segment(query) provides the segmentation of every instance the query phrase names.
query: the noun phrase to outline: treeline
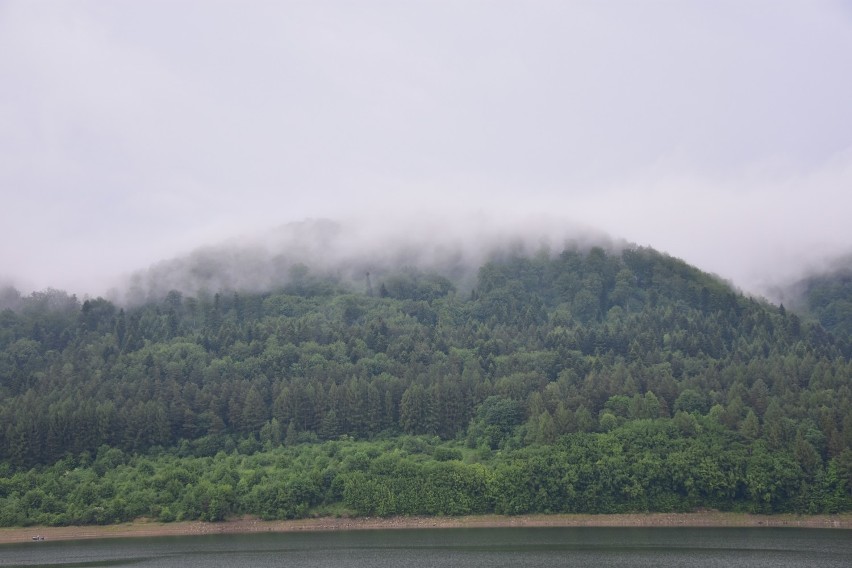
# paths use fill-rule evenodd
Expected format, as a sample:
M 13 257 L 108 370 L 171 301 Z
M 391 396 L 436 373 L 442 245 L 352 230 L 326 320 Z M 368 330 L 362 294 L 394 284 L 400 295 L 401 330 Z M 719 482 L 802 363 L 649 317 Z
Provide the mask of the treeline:
M 175 292 L 140 306 L 123 308 L 101 298 L 83 301 L 54 290 L 23 297 L 7 290 L 0 318 L 0 460 L 9 476 L 40 475 L 66 462 L 86 466 L 107 448 L 142 461 L 145 455 L 214 456 L 221 451 L 269 449 L 350 437 L 358 440 L 430 435 L 485 452 L 501 450 L 508 455 L 552 455 L 582 441 L 602 441 L 640 421 L 698 421 L 720 448 L 745 448 L 743 456 L 790 454 L 803 473 L 792 494 L 800 495 L 804 484 L 835 496 L 843 487 L 839 474 L 852 448 L 852 344 L 848 335 L 829 333 L 818 323 L 735 292 L 729 286 L 677 260 L 647 249 L 630 248 L 617 252 L 594 248 L 531 256 L 506 255 L 482 266 L 474 289 L 460 291 L 445 277 L 405 269 L 357 292 L 335 280 L 314 278 L 306 268 L 294 270 L 287 287 L 265 294 L 220 293 L 187 297 Z M 753 503 L 742 484 L 726 503 Z M 849 506 L 842 500 L 816 500 L 819 511 Z M 769 511 L 793 507 L 788 497 L 768 503 Z M 346 507 L 366 513 L 350 491 Z M 235 510 L 247 510 L 235 485 Z M 487 510 L 510 511 L 492 500 Z M 627 500 L 624 507 L 640 507 L 640 502 Z M 653 497 L 650 509 L 664 507 Z M 607 510 L 600 502 L 587 510 Z
M 704 507 L 743 512 L 833 513 L 852 509 L 852 452 L 846 450 L 824 469 L 799 446 L 772 452 L 760 441 L 750 442 L 727 431 L 715 421 L 679 412 L 674 419 L 637 420 L 607 432 L 563 436 L 556 443 L 496 452 L 423 436 L 359 442 L 351 439 L 259 449 L 246 440 L 240 448 L 206 457 L 182 456 L 183 451 L 133 456 L 105 445 L 96 454 L 64 459 L 49 467 L 0 475 L 0 526 L 90 524 L 109 524 L 144 517 L 161 521 L 190 520 L 216 521 L 245 514 L 267 519 L 289 519 L 310 516 L 359 515 L 373 516 L 556 513 L 682 512 Z

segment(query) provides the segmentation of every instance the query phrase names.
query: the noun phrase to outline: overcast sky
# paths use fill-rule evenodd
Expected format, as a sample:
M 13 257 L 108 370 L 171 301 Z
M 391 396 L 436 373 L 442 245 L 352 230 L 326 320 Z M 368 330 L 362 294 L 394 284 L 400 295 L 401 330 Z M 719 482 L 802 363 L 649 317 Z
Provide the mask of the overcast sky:
M 307 218 L 370 215 L 403 228 L 412 215 L 467 211 L 500 222 L 541 214 L 602 229 L 613 236 L 663 250 L 753 290 L 833 254 L 852 250 L 852 1 L 788 1 L 419 1 L 68 1 L 0 0 L 0 273 L 26 291 L 53 286 L 79 293 L 101 293 L 115 277 L 205 244 Z

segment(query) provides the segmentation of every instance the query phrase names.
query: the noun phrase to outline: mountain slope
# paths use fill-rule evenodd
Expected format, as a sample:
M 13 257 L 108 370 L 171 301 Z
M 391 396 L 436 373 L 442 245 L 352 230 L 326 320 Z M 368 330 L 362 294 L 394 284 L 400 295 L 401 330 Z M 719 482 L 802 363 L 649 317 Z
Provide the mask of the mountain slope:
M 471 511 L 626 510 L 698 506 L 803 511 L 810 499 L 818 511 L 848 507 L 852 478 L 852 376 L 848 343 L 788 311 L 745 297 L 711 275 L 651 249 L 586 247 L 534 254 L 502 250 L 479 268 L 473 288 L 461 290 L 448 276 L 411 267 L 384 270 L 366 285 L 299 268 L 284 286 L 270 292 L 185 295 L 174 291 L 159 300 L 124 309 L 100 298 L 79 303 L 59 292 L 19 299 L 19 309 L 0 313 L 0 458 L 10 472 L 70 459 L 80 456 L 141 455 L 154 451 L 183 456 L 213 456 L 222 450 L 250 455 L 263 448 L 300 447 L 322 441 L 399 439 L 400 461 L 413 454 L 405 436 L 427 436 L 431 459 L 481 461 L 507 477 L 477 472 L 491 492 L 473 509 L 434 510 L 443 514 Z M 422 484 L 428 468 L 417 474 L 368 454 L 360 466 L 328 463 L 315 495 L 285 515 L 303 514 L 317 502 L 343 502 L 353 511 L 369 514 L 429 512 L 427 505 L 372 507 L 377 496 L 360 487 L 396 494 Z M 582 473 L 585 508 L 572 501 L 545 499 L 532 509 L 511 505 L 521 486 L 510 484 L 512 470 L 523 480 L 566 473 L 567 463 L 613 460 L 613 471 L 649 461 L 659 473 L 608 489 Z M 698 455 L 709 452 L 724 463 L 712 465 L 727 481 L 704 479 L 694 491 L 664 478 L 671 458 L 690 448 L 689 471 L 704 467 Z M 252 486 L 249 477 L 242 498 L 233 497 L 224 511 L 257 513 L 247 500 Z M 243 472 L 219 482 L 236 493 Z M 183 517 L 205 517 L 186 505 Z M 523 469 L 538 459 L 543 470 Z M 778 486 L 773 471 L 789 476 Z M 112 520 L 134 515 L 123 508 Z
M 852 336 L 852 257 L 846 257 L 835 262 L 830 270 L 811 275 L 797 282 L 786 291 L 786 295 L 790 297 L 792 307 L 816 318 L 824 328 L 836 334 L 841 335 Z

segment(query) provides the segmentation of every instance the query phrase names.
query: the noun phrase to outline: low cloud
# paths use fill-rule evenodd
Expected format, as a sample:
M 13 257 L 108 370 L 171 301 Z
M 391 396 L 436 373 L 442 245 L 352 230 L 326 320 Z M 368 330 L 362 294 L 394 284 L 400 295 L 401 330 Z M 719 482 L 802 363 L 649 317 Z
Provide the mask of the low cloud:
M 845 4 L 832 2 L 784 3 L 769 10 L 755 3 L 568 3 L 560 1 L 388 3 L 384 2 L 232 3 L 186 1 L 130 3 L 9 1 L 0 3 L 0 242 L 0 273 L 25 291 L 55 287 L 81 294 L 102 294 L 125 275 L 227 240 L 308 219 L 361 220 L 388 240 L 474 238 L 483 216 L 490 232 L 550 234 L 542 215 L 561 226 L 586 227 L 665 251 L 755 292 L 852 247 L 848 223 L 852 126 L 852 15 Z M 438 220 L 426 229 L 415 229 L 424 217 Z
M 133 275 L 112 294 L 119 301 L 140 302 L 152 297 L 161 297 L 172 290 L 192 295 L 222 291 L 269 291 L 290 282 L 295 270 L 317 276 L 331 276 L 348 285 L 365 286 L 367 273 L 378 279 L 400 270 L 435 272 L 451 278 L 462 288 L 473 287 L 480 265 L 493 257 L 517 254 L 557 253 L 565 248 L 585 249 L 598 245 L 613 248 L 613 242 L 603 234 L 545 216 L 504 216 L 498 221 L 484 214 L 460 218 L 436 217 L 422 211 L 419 216 L 388 218 L 367 215 L 342 221 L 314 219 L 284 225 L 274 229 L 225 241 L 154 265 Z

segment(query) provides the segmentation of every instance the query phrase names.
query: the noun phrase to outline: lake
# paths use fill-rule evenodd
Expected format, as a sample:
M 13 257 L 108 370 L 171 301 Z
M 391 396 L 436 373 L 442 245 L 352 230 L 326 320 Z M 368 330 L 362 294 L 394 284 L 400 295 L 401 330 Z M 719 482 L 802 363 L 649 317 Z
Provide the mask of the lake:
M 406 568 L 450 566 L 466 568 L 527 567 L 703 567 L 849 567 L 852 563 L 852 532 L 846 530 L 774 528 L 596 528 L 492 528 L 391 530 L 231 535 L 33 542 L 0 545 L 0 566 L 104 567 L 109 566 L 208 568 L 227 567 L 307 567 Z

